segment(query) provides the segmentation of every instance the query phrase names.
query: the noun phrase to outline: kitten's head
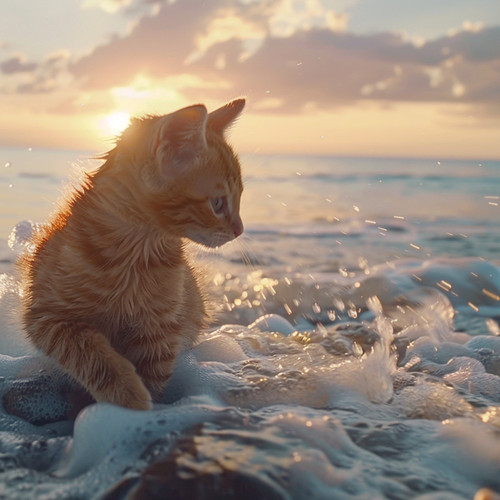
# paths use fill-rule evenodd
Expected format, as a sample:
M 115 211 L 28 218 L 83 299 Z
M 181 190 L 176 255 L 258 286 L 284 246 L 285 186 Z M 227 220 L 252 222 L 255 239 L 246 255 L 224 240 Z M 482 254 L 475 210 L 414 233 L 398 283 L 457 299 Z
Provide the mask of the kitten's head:
M 240 200 L 243 188 L 238 158 L 224 139 L 224 133 L 240 114 L 245 104 L 245 99 L 237 99 L 210 113 L 201 105 L 190 106 L 167 115 L 139 120 L 124 133 L 117 150 L 124 147 L 131 152 L 131 142 L 137 144 L 138 138 L 143 145 L 139 158 L 135 160 L 135 172 L 140 174 L 134 181 L 142 186 L 140 190 L 144 199 L 141 203 L 147 213 L 148 222 L 175 235 L 188 238 L 209 247 L 218 247 L 239 236 L 243 231 L 243 225 L 239 214 Z M 132 142 L 127 136 L 133 137 Z

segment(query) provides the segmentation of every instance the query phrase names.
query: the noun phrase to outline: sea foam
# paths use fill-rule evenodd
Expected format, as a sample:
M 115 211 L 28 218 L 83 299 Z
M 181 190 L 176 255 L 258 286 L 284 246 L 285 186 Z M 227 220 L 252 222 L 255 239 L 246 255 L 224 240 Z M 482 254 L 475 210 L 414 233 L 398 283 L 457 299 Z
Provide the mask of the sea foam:
M 482 488 L 500 491 L 499 471 L 500 338 L 494 334 L 500 309 L 496 296 L 500 283 L 497 267 L 474 259 L 422 261 L 408 260 L 348 274 L 252 273 L 246 276 L 215 276 L 214 293 L 225 306 L 219 324 L 201 334 L 194 348 L 179 356 L 162 401 L 149 412 L 138 412 L 103 403 L 88 405 L 71 418 L 78 392 L 50 361 L 34 351 L 24 338 L 14 310 L 19 301 L 19 287 L 13 275 L 2 275 L 0 305 L 12 320 L 2 326 L 0 368 L 2 452 L 0 477 L 8 498 L 25 498 L 27 488 L 36 498 L 142 498 L 146 495 L 196 494 L 202 484 L 206 499 L 237 491 L 240 497 L 319 499 L 364 497 L 395 498 L 471 498 Z M 464 328 L 456 330 L 457 320 Z

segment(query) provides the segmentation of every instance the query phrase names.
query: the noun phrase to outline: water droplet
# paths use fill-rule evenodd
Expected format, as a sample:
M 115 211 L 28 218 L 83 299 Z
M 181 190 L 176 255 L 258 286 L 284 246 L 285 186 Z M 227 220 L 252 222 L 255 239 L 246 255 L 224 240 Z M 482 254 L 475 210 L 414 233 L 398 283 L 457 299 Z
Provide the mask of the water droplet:
M 356 308 L 352 308 L 347 311 L 349 317 L 353 319 L 356 319 L 358 316 L 358 310 L 357 312 Z
M 4 168 L 8 168 L 12 166 L 12 163 L 9 161 L 7 161 L 4 166 L 6 167 Z
M 41 228 L 36 224 L 34 224 L 30 221 L 21 221 L 13 228 L 8 238 L 8 245 L 10 249 L 17 253 L 25 249 L 30 250 L 31 244 L 31 237 Z

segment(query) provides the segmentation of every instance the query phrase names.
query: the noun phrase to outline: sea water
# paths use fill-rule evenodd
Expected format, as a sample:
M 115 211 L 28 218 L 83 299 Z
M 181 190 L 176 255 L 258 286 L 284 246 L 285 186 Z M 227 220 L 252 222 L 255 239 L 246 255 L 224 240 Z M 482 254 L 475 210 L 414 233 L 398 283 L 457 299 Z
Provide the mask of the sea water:
M 0 151 L 0 411 L 0 497 L 55 499 L 231 498 L 288 499 L 486 499 L 500 496 L 500 162 L 435 159 L 386 159 L 248 155 L 242 157 L 245 188 L 241 206 L 246 235 L 216 252 L 193 248 L 196 258 L 207 264 L 212 284 L 211 294 L 219 310 L 216 323 L 200 335 L 197 345 L 180 356 L 162 402 L 149 412 L 137 412 L 105 404 L 92 404 L 69 418 L 71 387 L 24 338 L 18 319 L 19 292 L 14 260 L 24 250 L 29 233 L 47 218 L 75 170 L 95 167 L 95 161 L 82 152 L 4 149 Z

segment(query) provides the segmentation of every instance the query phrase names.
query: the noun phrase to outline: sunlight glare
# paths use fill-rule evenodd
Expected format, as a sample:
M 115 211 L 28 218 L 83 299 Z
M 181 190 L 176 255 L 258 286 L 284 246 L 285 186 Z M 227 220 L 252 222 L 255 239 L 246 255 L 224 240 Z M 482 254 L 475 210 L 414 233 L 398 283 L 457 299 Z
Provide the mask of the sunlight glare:
M 107 135 L 115 136 L 120 134 L 129 125 L 130 119 L 130 113 L 123 111 L 117 111 L 104 116 L 99 120 L 99 129 Z

